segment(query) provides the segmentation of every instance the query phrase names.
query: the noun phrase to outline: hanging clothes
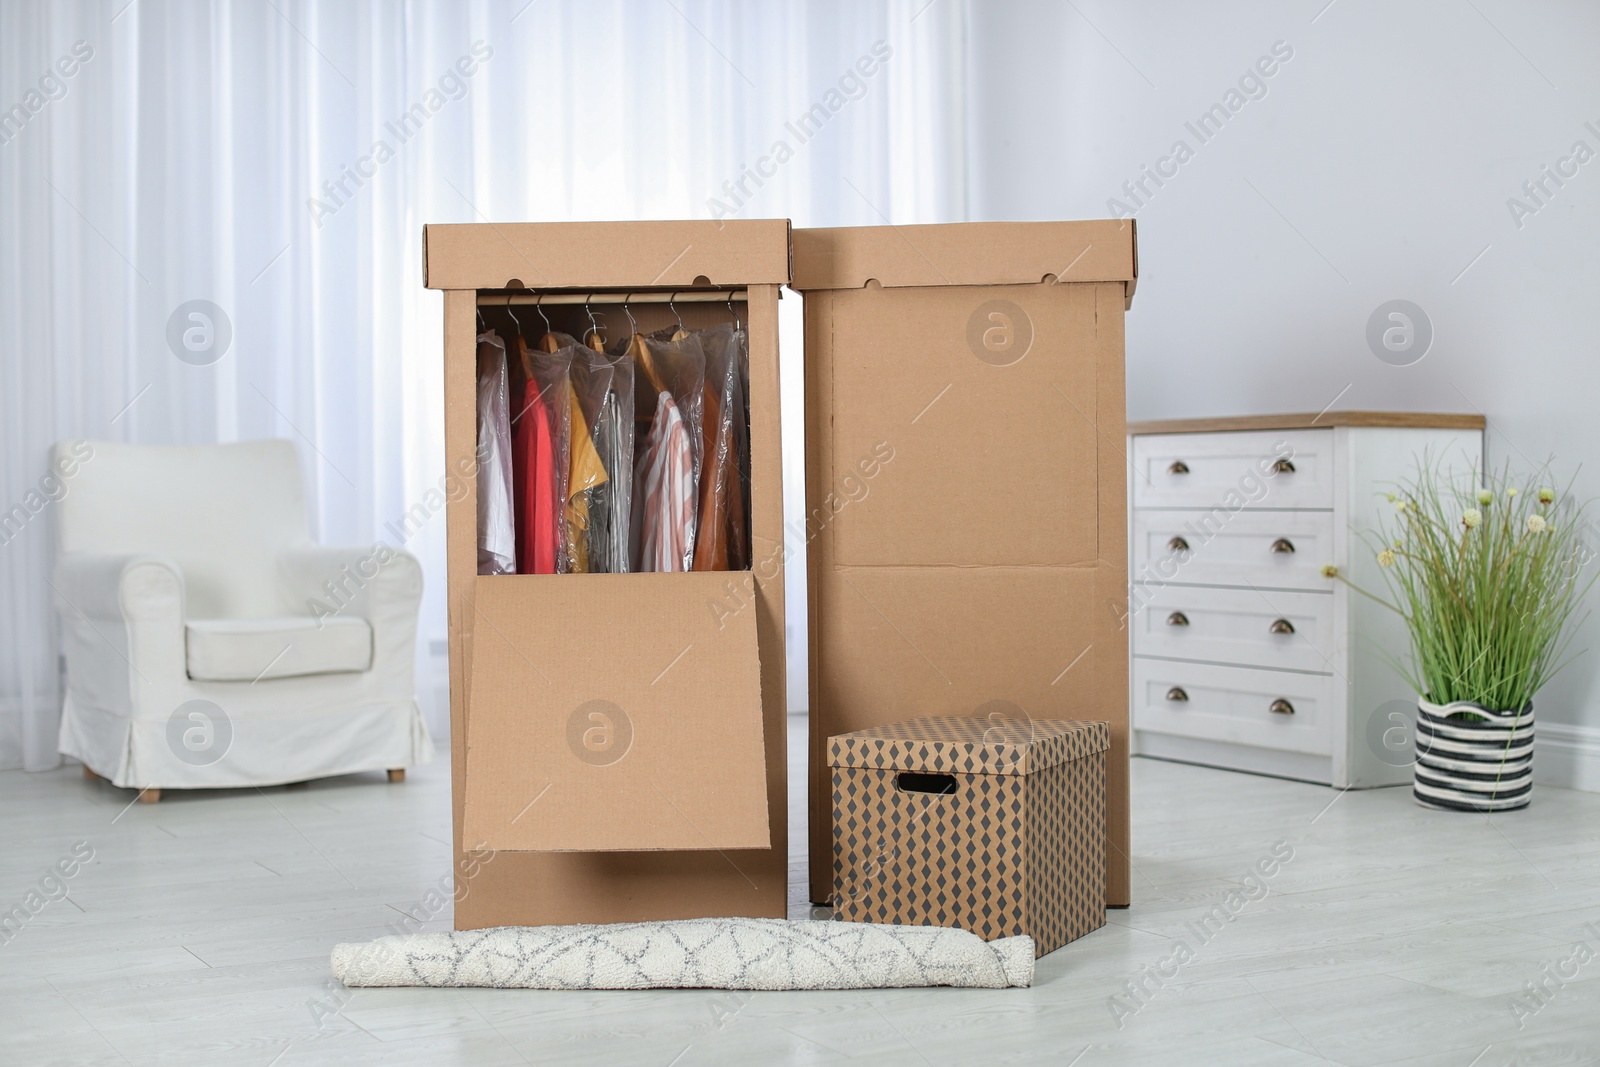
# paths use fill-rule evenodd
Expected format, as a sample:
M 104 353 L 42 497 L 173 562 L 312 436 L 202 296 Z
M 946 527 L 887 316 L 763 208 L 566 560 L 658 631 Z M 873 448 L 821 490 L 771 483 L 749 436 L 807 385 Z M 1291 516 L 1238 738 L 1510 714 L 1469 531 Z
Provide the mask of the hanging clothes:
M 492 329 L 477 337 L 477 415 L 478 419 L 477 464 L 478 573 L 486 575 L 509 574 L 516 571 L 516 545 L 512 491 L 512 446 L 510 424 L 508 373 L 505 344 Z
M 565 515 L 570 573 L 588 573 L 590 569 L 590 507 L 593 490 L 607 482 L 608 474 L 589 431 L 576 390 L 572 388 L 569 392 L 570 404 L 570 470 L 566 493 L 567 497 Z
M 634 463 L 633 365 L 623 354 L 610 354 L 587 347 L 576 347 L 571 375 L 572 388 L 605 476 L 587 495 L 588 521 L 585 534 L 588 571 L 596 573 L 623 573 L 630 569 L 630 510 Z
M 595 447 L 608 474 L 607 481 L 596 489 L 590 511 L 590 566 L 595 572 L 622 573 L 630 571 L 631 504 L 633 469 L 632 383 L 630 378 L 624 392 L 620 387 L 608 388 L 602 399 L 594 430 Z
M 558 574 L 562 564 L 562 483 L 565 479 L 564 446 L 565 417 L 559 418 L 548 397 L 560 394 L 550 374 L 540 375 L 534 361 L 541 353 L 531 353 L 520 336 L 515 340 L 521 360 L 529 372 L 514 422 L 512 447 L 514 500 L 517 520 L 517 572 L 527 574 Z
M 746 420 L 739 372 L 738 333 L 731 324 L 697 332 L 706 362 L 696 545 L 692 568 L 697 571 L 743 569 L 748 566 L 748 540 L 744 533 L 745 515 L 744 491 L 747 478 L 740 469 L 748 453 Z
M 642 571 L 686 571 L 691 561 L 696 502 L 694 488 L 693 454 L 689 430 L 671 394 L 663 390 L 657 397 L 655 415 L 635 470 L 637 497 L 633 511 L 635 569 Z

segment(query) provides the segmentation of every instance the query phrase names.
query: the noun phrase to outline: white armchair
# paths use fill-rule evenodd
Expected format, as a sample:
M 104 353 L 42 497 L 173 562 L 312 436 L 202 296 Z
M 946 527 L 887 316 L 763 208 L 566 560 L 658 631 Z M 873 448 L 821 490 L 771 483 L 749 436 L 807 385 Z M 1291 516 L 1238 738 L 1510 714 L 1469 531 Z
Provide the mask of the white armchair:
M 299 465 L 292 442 L 263 441 L 211 446 L 147 446 L 71 441 L 56 445 L 56 458 L 77 463 L 58 508 L 58 559 L 52 582 L 64 627 L 67 679 L 59 748 L 91 772 L 157 800 L 160 789 L 261 786 L 367 770 L 389 769 L 391 779 L 432 758 L 433 748 L 414 697 L 414 648 L 423 576 L 413 555 L 386 547 L 332 548 L 310 544 Z

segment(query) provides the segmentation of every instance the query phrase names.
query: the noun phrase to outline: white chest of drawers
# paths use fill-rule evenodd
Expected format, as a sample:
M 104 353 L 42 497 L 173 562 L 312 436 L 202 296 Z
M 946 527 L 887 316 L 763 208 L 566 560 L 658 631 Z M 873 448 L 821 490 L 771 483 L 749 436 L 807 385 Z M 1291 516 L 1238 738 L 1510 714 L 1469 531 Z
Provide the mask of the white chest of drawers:
M 1332 563 L 1365 589 L 1385 589 L 1365 535 L 1392 506 L 1384 495 L 1413 474 L 1424 454 L 1461 473 L 1484 460 L 1482 416 L 1332 411 L 1322 414 L 1132 423 L 1129 437 L 1131 722 L 1135 754 L 1288 777 L 1340 787 L 1367 787 L 1409 782 L 1411 771 L 1384 732 L 1408 720 L 1415 697 L 1384 656 L 1406 653 L 1405 630 L 1394 613 L 1321 574 Z

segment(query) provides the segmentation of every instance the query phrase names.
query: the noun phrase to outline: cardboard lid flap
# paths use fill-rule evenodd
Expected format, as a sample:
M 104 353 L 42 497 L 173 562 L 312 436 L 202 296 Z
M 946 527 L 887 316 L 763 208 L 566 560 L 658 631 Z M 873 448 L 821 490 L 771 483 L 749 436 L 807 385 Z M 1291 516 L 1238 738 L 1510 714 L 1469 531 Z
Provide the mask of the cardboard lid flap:
M 1137 278 L 1136 240 L 1133 219 L 1018 223 L 965 223 L 909 226 L 806 228 L 793 230 L 792 287 L 798 291 L 860 288 L 874 282 L 883 287 L 1031 284 L 1046 282 L 1124 282 L 1130 297 Z
M 830 737 L 828 766 L 870 768 L 908 771 L 998 774 L 1028 774 L 1109 749 L 1110 733 L 1107 722 L 1004 718 L 929 717 Z
M 561 289 L 737 287 L 755 284 L 785 285 L 790 279 L 790 227 L 787 219 L 762 220 L 428 224 L 424 230 L 424 286 L 436 289 Z
M 587 851 L 746 849 L 771 847 L 756 611 L 727 607 L 728 572 L 479 576 L 474 587 L 475 634 L 470 677 L 463 829 L 466 839 L 500 851 Z

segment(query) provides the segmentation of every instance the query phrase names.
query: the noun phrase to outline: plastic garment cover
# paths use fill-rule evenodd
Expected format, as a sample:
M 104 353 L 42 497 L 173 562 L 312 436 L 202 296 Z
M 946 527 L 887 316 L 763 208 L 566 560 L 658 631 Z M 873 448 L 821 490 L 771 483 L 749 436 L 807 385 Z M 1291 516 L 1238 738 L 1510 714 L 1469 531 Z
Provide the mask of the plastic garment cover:
M 655 415 L 638 458 L 635 474 L 636 498 L 633 523 L 637 536 L 634 554 L 635 568 L 640 571 L 688 571 L 693 552 L 693 532 L 696 503 L 693 482 L 693 462 L 690 433 L 670 392 L 658 393 Z
M 705 355 L 695 334 L 673 342 L 670 329 L 650 338 L 635 334 L 627 353 L 634 364 L 636 406 L 635 423 L 649 422 L 649 429 L 637 448 L 631 516 L 633 569 L 639 571 L 687 571 L 693 564 L 698 497 L 696 492 L 705 384 Z
M 740 372 L 743 335 L 732 323 L 696 332 L 706 359 L 706 371 L 698 493 L 699 500 L 696 541 L 692 570 L 747 570 L 750 564 L 747 526 L 748 430 L 744 390 Z
M 621 573 L 630 570 L 631 507 L 634 451 L 634 403 L 633 364 L 623 355 L 608 355 L 582 347 L 574 359 L 572 370 L 573 388 L 606 478 L 588 490 L 587 526 L 585 532 L 588 570 L 597 573 Z
M 605 359 L 603 353 L 585 347 L 571 349 L 569 373 L 570 425 L 570 464 L 566 503 L 566 540 L 570 573 L 588 573 L 591 569 L 590 551 L 591 507 L 595 492 L 609 481 L 609 475 L 596 446 L 590 427 L 590 421 L 580 396 L 594 379 L 583 370 L 592 358 Z M 594 411 L 596 406 L 591 402 L 587 410 Z
M 478 420 L 477 468 L 478 574 L 514 574 L 516 567 L 516 546 L 512 492 L 512 447 L 510 423 L 508 373 L 504 343 L 492 330 L 478 336 L 477 416 Z
M 513 410 L 513 488 L 517 527 L 517 573 L 553 574 L 566 572 L 571 567 L 565 506 L 570 475 L 570 449 L 571 405 L 569 376 L 572 348 L 551 353 L 529 349 L 520 335 L 516 340 L 519 361 L 525 369 L 526 379 L 520 400 Z

